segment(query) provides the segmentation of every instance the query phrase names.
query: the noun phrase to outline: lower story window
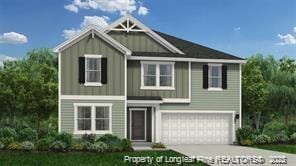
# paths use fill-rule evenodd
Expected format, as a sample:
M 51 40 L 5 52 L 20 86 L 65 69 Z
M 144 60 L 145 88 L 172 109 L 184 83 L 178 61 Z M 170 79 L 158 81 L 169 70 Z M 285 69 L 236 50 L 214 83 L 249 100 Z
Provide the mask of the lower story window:
M 111 110 L 112 104 L 89 104 L 77 103 L 79 104 L 74 104 L 75 112 L 75 129 L 74 133 L 78 134 L 93 133 L 102 134 L 111 132 Z

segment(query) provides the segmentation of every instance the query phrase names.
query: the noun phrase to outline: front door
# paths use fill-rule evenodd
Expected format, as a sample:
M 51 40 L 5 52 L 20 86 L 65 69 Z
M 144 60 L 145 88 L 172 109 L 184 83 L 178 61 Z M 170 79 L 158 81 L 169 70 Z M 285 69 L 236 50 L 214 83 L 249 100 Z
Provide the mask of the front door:
M 136 141 L 146 141 L 145 131 L 146 127 L 146 110 L 144 109 L 131 109 L 131 140 Z

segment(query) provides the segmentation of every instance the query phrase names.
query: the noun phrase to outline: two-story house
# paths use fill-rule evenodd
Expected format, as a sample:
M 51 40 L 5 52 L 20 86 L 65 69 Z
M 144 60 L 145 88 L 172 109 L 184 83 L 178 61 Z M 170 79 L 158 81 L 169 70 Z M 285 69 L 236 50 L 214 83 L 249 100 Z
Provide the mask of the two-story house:
M 56 47 L 53 51 L 58 54 L 59 64 L 59 131 L 71 133 L 77 138 L 86 133 L 92 133 L 100 135 L 107 133 L 111 133 L 121 138 L 128 138 L 133 141 L 156 142 L 161 142 L 165 144 L 231 144 L 235 139 L 235 129 L 241 126 L 241 64 L 246 61 L 241 58 L 190 42 L 149 28 L 130 15 L 125 15 L 104 29 L 99 29 L 93 26 L 88 27 L 72 38 Z

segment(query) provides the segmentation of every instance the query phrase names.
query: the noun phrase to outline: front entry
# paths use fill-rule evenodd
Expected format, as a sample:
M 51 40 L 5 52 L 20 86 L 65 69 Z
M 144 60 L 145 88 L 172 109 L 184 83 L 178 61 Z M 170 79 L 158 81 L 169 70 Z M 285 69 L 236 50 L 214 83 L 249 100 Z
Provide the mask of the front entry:
M 130 137 L 132 141 L 146 141 L 146 109 L 140 108 L 133 108 L 135 109 L 130 109 L 130 123 L 131 128 L 130 132 L 131 136 Z

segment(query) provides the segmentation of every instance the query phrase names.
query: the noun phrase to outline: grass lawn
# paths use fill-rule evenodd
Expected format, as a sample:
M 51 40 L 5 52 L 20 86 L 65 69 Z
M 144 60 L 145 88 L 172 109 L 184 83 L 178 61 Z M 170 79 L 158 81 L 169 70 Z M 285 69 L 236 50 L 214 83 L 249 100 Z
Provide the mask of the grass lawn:
M 296 154 L 296 145 L 288 144 L 278 144 L 274 145 L 270 144 L 272 145 L 255 145 L 252 147 L 263 149 L 276 151 L 289 153 Z
M 74 152 L 64 153 L 42 152 L 14 152 L 4 151 L 0 152 L 0 165 L 31 165 L 56 165 L 60 166 L 65 165 L 88 165 L 86 166 L 93 165 L 99 166 L 118 165 L 118 166 L 125 165 L 133 165 L 130 163 L 124 162 L 124 156 L 149 156 L 155 158 L 159 156 L 168 156 L 166 157 L 174 156 L 174 157 L 183 155 L 171 150 L 167 150 L 165 151 L 152 151 L 130 152 L 104 153 L 100 154 L 84 152 Z M 200 163 L 189 164 L 192 165 L 206 165 L 201 163 Z M 170 164 L 159 163 L 158 165 L 170 165 Z M 153 161 L 153 165 L 157 165 L 157 163 Z M 147 163 L 141 165 L 148 165 Z M 175 163 L 171 165 L 177 165 Z

